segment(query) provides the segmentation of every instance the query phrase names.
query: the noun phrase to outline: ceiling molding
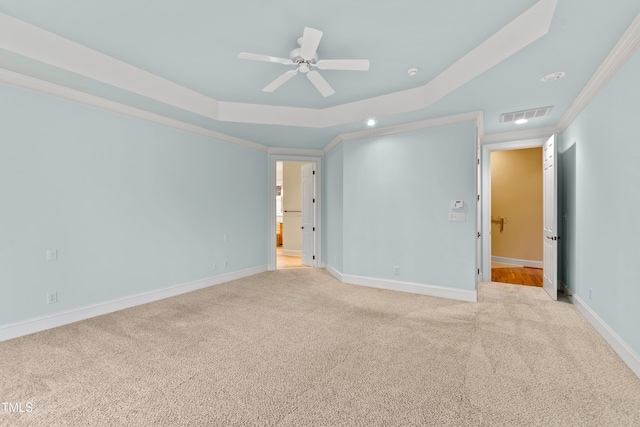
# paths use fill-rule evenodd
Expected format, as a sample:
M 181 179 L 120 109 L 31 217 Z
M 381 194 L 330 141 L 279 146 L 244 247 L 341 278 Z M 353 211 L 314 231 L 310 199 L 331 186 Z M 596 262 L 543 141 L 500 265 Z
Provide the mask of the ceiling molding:
M 301 156 L 305 156 L 320 157 L 324 154 L 323 150 L 311 149 L 298 148 L 276 147 L 269 147 L 267 152 L 271 155 L 278 155 Z
M 522 49 L 548 33 L 558 0 L 540 0 L 530 8 L 486 40 L 429 82 L 424 88 L 424 101 L 425 107 L 430 105 L 452 92 L 464 84 L 500 63 Z
M 556 0 L 540 0 L 535 4 L 444 71 L 424 86 L 323 109 L 313 109 L 230 102 L 221 102 L 114 58 L 0 12 L 0 48 L 32 59 L 211 119 L 229 122 L 267 124 L 321 128 L 350 123 L 374 117 L 381 117 L 424 109 L 456 89 L 548 33 L 550 24 L 555 12 Z
M 267 152 L 267 147 L 257 143 L 221 133 L 143 110 L 130 106 L 79 91 L 0 68 L 0 82 L 85 105 L 120 114 L 184 131 L 219 141 L 225 142 L 260 151 Z
M 218 117 L 218 101 L 124 62 L 42 29 L 0 12 L 0 48 L 77 74 L 158 101 L 207 117 L 214 118 Z
M 578 116 L 597 95 L 601 90 L 610 80 L 635 53 L 640 47 L 640 13 L 636 17 L 595 72 L 591 78 L 558 122 L 557 127 L 559 133 L 563 132 Z
M 551 135 L 560 133 L 557 126 L 551 127 L 529 129 L 525 130 L 508 132 L 485 135 L 481 138 L 481 144 L 485 144 L 521 140 L 527 140 L 548 137 Z
M 323 148 L 324 155 L 328 153 L 335 148 L 344 141 L 341 135 L 338 135 Z
M 341 134 L 324 147 L 323 152 L 326 154 L 343 142 L 348 141 L 380 136 L 385 136 L 394 134 L 405 133 L 425 129 L 452 125 L 470 122 L 477 122 L 478 118 L 482 116 L 482 111 L 471 112 L 412 122 L 389 126 L 369 129 Z

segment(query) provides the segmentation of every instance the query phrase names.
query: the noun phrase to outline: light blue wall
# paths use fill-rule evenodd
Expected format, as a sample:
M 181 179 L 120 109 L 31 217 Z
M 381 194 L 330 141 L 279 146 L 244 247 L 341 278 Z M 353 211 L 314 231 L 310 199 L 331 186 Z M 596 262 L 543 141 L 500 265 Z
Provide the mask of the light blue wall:
M 343 269 L 345 274 L 471 290 L 475 288 L 475 141 L 475 123 L 430 129 L 345 143 L 343 148 L 344 192 L 344 259 Z M 450 202 L 454 199 L 463 199 L 465 203 L 466 222 L 449 222 Z M 400 274 L 394 274 L 396 264 L 400 269 Z
M 0 87 L 0 325 L 247 268 L 266 264 L 267 153 L 255 151 L 4 85 Z M 45 250 L 57 248 L 59 261 L 46 262 Z M 58 304 L 46 305 L 46 292 L 58 291 Z M 211 265 L 218 262 L 218 270 L 214 272 Z M 223 260 L 228 260 L 229 268 L 223 268 Z
M 562 272 L 565 283 L 635 351 L 640 354 L 640 288 L 638 274 L 640 255 L 640 222 L 637 215 L 640 210 L 640 112 L 638 77 L 640 73 L 640 53 L 636 53 L 562 135 L 560 147 L 563 172 L 562 187 L 562 206 L 568 217 L 563 226 L 563 245 L 561 258 L 565 264 Z M 590 288 L 593 295 L 589 299 Z
M 325 169 L 324 175 L 325 181 L 323 187 L 325 192 L 324 203 L 325 212 L 323 216 L 325 219 L 324 229 L 325 238 L 323 258 L 325 262 L 341 272 L 343 268 L 343 143 L 325 155 Z

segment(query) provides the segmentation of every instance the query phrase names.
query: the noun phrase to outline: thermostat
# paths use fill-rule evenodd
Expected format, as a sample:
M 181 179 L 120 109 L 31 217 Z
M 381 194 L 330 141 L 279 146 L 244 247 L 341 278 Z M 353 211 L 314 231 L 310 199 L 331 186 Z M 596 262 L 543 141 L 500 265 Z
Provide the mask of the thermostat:
M 454 209 L 461 209 L 464 207 L 464 203 L 463 200 L 452 200 L 451 203 L 451 208 Z

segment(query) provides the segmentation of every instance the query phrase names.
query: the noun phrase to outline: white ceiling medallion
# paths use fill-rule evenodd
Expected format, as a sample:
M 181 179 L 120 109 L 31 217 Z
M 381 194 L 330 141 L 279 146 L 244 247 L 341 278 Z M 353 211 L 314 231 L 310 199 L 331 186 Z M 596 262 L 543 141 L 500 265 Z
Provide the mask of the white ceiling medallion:
M 566 76 L 566 72 L 554 72 L 556 73 L 551 73 L 544 76 L 540 79 L 541 81 L 546 83 L 549 82 L 555 81 L 563 78 Z

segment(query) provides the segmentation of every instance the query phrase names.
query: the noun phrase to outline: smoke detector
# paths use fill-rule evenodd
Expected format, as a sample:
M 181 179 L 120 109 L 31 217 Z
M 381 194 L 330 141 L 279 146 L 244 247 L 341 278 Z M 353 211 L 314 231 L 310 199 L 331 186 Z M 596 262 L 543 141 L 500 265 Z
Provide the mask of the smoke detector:
M 419 70 L 417 67 L 412 67 L 407 70 L 408 75 L 413 77 L 414 76 L 418 74 Z

